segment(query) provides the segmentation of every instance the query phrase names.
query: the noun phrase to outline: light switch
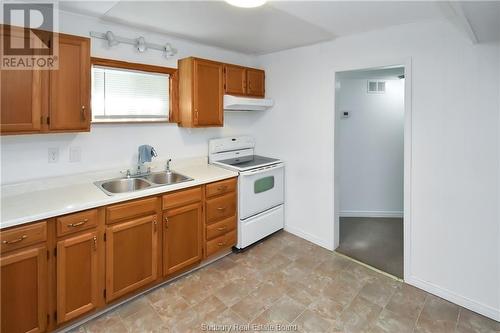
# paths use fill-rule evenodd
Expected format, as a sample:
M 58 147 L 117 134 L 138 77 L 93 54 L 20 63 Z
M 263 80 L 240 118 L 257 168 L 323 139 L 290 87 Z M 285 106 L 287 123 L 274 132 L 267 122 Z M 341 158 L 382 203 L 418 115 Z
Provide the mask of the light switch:
M 70 147 L 69 158 L 69 162 L 72 163 L 80 162 L 81 160 L 81 147 Z

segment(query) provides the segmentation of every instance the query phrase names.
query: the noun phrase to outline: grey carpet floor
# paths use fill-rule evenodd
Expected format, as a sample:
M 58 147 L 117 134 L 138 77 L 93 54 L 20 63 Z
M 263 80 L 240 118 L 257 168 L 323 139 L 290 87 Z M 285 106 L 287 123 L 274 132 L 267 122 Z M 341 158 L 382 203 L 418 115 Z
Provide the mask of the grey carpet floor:
M 340 217 L 340 244 L 336 251 L 364 263 L 395 276 L 403 279 L 403 218 L 371 218 L 349 217 Z

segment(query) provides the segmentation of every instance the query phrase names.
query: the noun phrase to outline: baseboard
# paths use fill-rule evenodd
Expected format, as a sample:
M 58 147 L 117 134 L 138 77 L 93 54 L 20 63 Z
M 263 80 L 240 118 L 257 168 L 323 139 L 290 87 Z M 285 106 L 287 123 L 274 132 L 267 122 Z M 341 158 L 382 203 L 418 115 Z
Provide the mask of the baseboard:
M 402 218 L 403 216 L 403 211 L 340 211 L 339 214 L 340 217 L 375 217 L 396 218 Z
M 290 226 L 285 226 L 284 230 L 293 234 L 299 237 L 309 241 L 317 245 L 327 249 L 333 251 L 332 244 L 330 244 L 326 241 L 308 233 L 298 228 Z
M 500 309 L 496 309 L 490 306 L 480 303 L 441 287 L 426 281 L 420 279 L 415 277 L 411 277 L 405 280 L 405 282 L 416 287 L 424 290 L 430 293 L 475 312 L 492 319 L 500 322 Z

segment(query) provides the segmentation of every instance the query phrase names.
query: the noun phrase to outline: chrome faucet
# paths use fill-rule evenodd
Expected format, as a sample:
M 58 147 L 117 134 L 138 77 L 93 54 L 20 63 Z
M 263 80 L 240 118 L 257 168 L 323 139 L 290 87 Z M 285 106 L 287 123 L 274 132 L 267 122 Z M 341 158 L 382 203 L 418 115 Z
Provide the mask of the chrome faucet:
M 131 178 L 131 173 L 130 169 L 125 170 L 127 171 L 120 171 L 120 173 L 125 174 L 126 179 L 127 178 Z
M 166 163 L 166 172 L 169 174 L 172 172 L 170 168 L 170 165 L 171 159 L 168 159 Z

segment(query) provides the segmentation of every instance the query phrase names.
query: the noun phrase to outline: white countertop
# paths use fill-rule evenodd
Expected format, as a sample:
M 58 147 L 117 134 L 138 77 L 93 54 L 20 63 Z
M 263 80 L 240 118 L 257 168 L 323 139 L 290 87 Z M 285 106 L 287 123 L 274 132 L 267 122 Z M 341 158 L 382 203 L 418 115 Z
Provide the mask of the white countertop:
M 137 198 L 163 193 L 238 176 L 239 173 L 208 164 L 205 157 L 177 163 L 172 162 L 172 170 L 195 180 L 177 184 L 161 186 L 153 188 L 109 196 L 92 183 L 96 181 L 119 177 L 120 173 L 116 171 L 105 171 L 73 175 L 2 186 L 1 203 L 1 217 L 0 228 L 5 228 L 48 218 Z M 157 172 L 160 168 L 153 168 Z

